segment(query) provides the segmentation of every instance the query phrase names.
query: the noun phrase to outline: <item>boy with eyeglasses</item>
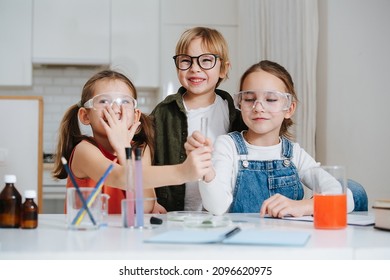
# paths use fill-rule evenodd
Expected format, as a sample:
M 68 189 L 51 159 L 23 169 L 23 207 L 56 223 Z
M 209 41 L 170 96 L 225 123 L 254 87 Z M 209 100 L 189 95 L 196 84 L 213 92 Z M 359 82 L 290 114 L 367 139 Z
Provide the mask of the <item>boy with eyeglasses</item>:
M 207 134 L 210 141 L 214 141 L 217 136 L 236 130 L 240 131 L 246 127 L 242 121 L 239 111 L 235 109 L 233 99 L 229 93 L 216 88 L 227 78 L 230 65 L 226 40 L 218 30 L 203 27 L 195 27 L 185 31 L 181 36 L 176 46 L 175 56 L 173 58 L 177 71 L 178 78 L 182 86 L 176 94 L 167 97 L 157 105 L 150 115 L 154 117 L 156 134 L 155 143 L 155 151 L 154 165 L 166 165 L 182 163 L 186 158 L 186 152 L 184 146 L 188 136 L 195 130 L 200 130 L 202 118 L 208 118 L 208 125 Z M 180 185 L 163 187 L 156 189 L 158 201 L 168 211 L 199 211 L 203 209 L 202 202 L 198 186 L 199 181 L 195 181 Z

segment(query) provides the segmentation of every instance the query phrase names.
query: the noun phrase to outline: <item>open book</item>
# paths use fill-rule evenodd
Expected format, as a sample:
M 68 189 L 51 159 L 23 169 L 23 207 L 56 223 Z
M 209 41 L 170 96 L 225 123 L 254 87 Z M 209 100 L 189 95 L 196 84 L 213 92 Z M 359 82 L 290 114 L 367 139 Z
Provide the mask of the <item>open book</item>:
M 293 231 L 284 231 L 257 229 L 251 229 L 239 230 L 231 234 L 235 229 L 227 231 L 227 230 L 222 231 L 220 230 L 216 231 L 204 230 L 182 229 L 184 230 L 169 230 L 154 236 L 148 239 L 144 240 L 144 242 L 151 243 L 173 243 L 204 244 L 220 243 L 224 244 L 249 245 L 287 246 L 304 246 L 310 237 L 310 233 Z

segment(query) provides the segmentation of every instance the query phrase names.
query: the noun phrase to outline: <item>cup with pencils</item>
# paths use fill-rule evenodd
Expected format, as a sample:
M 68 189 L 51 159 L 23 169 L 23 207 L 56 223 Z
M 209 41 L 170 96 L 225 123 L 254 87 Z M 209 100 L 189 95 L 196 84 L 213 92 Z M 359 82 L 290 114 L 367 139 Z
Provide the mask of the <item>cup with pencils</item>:
M 102 221 L 103 213 L 101 193 L 99 192 L 96 197 L 91 204 L 87 202 L 89 197 L 92 197 L 94 188 L 86 187 L 79 187 L 78 192 L 75 187 L 67 188 L 67 224 L 69 229 L 79 230 L 98 229 Z M 87 214 L 82 214 L 85 208 L 82 201 L 83 197 L 84 201 L 88 203 L 88 210 L 91 215 Z M 80 197 L 80 193 L 82 197 Z
M 114 166 L 111 164 L 97 183 L 95 187 L 80 187 L 77 183 L 64 158 L 62 158 L 62 162 L 73 184 L 73 187 L 68 188 L 66 198 L 67 222 L 68 228 L 79 230 L 96 229 L 100 227 L 104 221 L 103 219 L 108 208 L 108 197 L 104 194 L 102 194 L 103 183 Z

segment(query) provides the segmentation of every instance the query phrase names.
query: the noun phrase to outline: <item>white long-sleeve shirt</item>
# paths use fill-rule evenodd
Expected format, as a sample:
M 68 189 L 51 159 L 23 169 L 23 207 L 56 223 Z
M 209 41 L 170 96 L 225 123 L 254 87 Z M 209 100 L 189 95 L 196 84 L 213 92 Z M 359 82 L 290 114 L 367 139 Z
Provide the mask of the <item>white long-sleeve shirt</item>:
M 217 136 L 227 134 L 229 127 L 229 112 L 228 105 L 227 101 L 224 100 L 217 94 L 214 103 L 209 106 L 196 109 L 187 109 L 185 102 L 184 105 L 187 112 L 188 134 L 189 136 L 196 130 L 201 131 L 201 118 L 204 117 L 208 118 L 208 122 L 207 137 L 211 139 L 214 142 Z M 184 210 L 189 211 L 201 211 L 203 208 L 202 203 L 202 199 L 199 191 L 199 187 L 198 180 L 194 182 L 187 182 L 186 185 L 185 197 Z
M 236 179 L 238 171 L 238 161 L 244 158 L 238 154 L 234 141 L 229 135 L 221 135 L 216 140 L 214 145 L 213 160 L 213 165 L 216 173 L 216 177 L 208 183 L 204 182 L 199 182 L 199 188 L 204 208 L 213 214 L 219 215 L 228 211 L 233 199 L 233 193 L 236 183 Z M 320 165 L 297 143 L 293 143 L 293 154 L 292 161 L 296 167 L 301 181 L 308 189 L 313 190 L 314 184 L 312 178 L 307 172 L 309 169 Z M 244 157 L 249 160 L 265 161 L 272 160 L 280 160 L 282 147 L 281 142 L 277 145 L 264 147 L 252 145 L 245 141 L 248 151 L 248 155 Z M 329 177 L 326 172 L 320 179 L 326 188 L 325 193 L 333 190 L 339 188 L 338 182 L 333 177 Z M 350 212 L 354 210 L 354 204 L 352 192 L 347 188 L 347 211 Z

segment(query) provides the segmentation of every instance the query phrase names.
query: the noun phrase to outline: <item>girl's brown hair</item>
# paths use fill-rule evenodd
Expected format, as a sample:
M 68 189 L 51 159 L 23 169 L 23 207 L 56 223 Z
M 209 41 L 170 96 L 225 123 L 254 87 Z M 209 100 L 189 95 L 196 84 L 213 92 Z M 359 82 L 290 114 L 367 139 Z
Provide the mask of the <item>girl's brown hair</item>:
M 217 88 L 220 83 L 224 80 L 228 78 L 228 71 L 227 67 L 230 67 L 224 62 L 229 62 L 229 56 L 228 45 L 225 39 L 221 33 L 217 30 L 205 27 L 195 27 L 185 31 L 181 36 L 176 46 L 175 55 L 186 54 L 191 41 L 198 38 L 202 38 L 202 46 L 207 49 L 212 53 L 218 55 L 221 62 L 221 66 L 220 73 L 226 72 L 225 78 L 220 78 L 216 86 Z
M 79 126 L 78 115 L 78 111 L 83 105 L 86 102 L 94 96 L 96 82 L 104 80 L 119 80 L 125 83 L 129 88 L 133 94 L 135 99 L 137 99 L 137 92 L 135 87 L 131 81 L 124 75 L 118 72 L 111 70 L 104 70 L 97 73 L 88 80 L 84 86 L 82 92 L 81 99 L 78 104 L 72 105 L 65 113 L 60 125 L 55 163 L 54 164 L 53 177 L 60 179 L 65 179 L 68 175 L 61 161 L 61 157 L 65 157 L 68 162 L 74 147 L 84 139 L 97 146 L 97 144 L 93 137 L 82 134 Z M 152 122 L 148 116 L 142 113 L 140 119 L 141 125 L 133 139 L 132 146 L 133 148 L 140 147 L 146 148 L 146 145 L 150 147 L 152 159 L 154 154 L 154 131 Z
M 282 80 L 286 88 L 286 92 L 290 93 L 294 102 L 298 103 L 297 95 L 294 88 L 294 84 L 291 76 L 287 70 L 282 66 L 275 62 L 269 61 L 267 59 L 253 65 L 245 71 L 240 80 L 240 92 L 242 89 L 243 83 L 248 75 L 252 73 L 257 71 L 262 70 L 271 74 L 277 77 Z M 293 136 L 288 130 L 294 123 L 290 117 L 289 119 L 284 119 L 279 134 L 280 136 L 284 136 L 290 139 L 293 139 Z

